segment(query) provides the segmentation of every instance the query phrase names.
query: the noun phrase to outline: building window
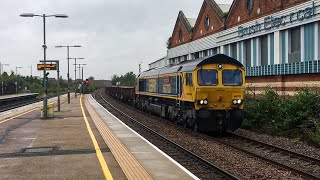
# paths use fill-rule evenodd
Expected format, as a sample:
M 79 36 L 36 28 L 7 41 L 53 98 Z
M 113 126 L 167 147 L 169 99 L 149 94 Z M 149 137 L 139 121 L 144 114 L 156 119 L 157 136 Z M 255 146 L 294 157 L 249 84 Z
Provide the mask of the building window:
M 304 26 L 304 60 L 307 61 L 311 61 L 315 60 L 315 41 L 316 43 L 315 36 L 315 24 L 313 23 L 311 23 Z
M 179 31 L 179 40 L 182 41 L 182 38 L 183 34 L 181 28 Z
M 217 48 L 213 48 L 213 55 L 219 54 L 218 53 L 218 49 Z
M 253 9 L 254 0 L 247 0 L 247 9 L 249 12 L 250 14 Z
M 237 59 L 237 43 L 232 43 L 231 46 L 231 57 L 235 59 Z
M 203 57 L 204 57 L 208 56 L 208 52 L 209 51 L 205 50 L 203 52 Z
M 224 45 L 224 54 L 228 56 L 230 56 L 229 53 L 229 45 Z
M 268 56 L 269 58 L 268 53 L 268 35 L 265 35 L 261 37 L 261 65 L 268 65 Z
M 244 50 L 245 48 L 244 53 L 245 53 L 244 58 L 245 58 L 243 62 L 244 62 L 246 67 L 251 67 L 251 40 L 249 39 L 245 41 L 244 42 Z
M 289 63 L 294 62 L 301 62 L 301 32 L 300 27 L 295 27 L 290 30 L 290 39 L 289 44 L 291 48 L 290 47 L 289 56 Z
M 205 27 L 208 28 L 209 28 L 210 24 L 210 17 L 207 15 L 205 19 Z
M 192 87 L 193 86 L 193 82 L 192 73 L 186 73 L 186 86 L 188 86 Z
M 195 52 L 197 53 L 194 53 L 194 59 L 200 58 L 199 57 L 199 52 Z
M 183 57 L 183 61 L 187 61 L 188 59 L 188 55 L 184 55 Z

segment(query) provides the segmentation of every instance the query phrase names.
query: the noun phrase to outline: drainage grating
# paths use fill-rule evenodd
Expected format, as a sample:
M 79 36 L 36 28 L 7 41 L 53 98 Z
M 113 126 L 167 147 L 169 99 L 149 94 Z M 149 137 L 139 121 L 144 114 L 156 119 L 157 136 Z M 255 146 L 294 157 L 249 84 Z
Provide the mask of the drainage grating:
M 58 150 L 58 147 L 56 146 L 52 146 L 54 147 L 36 147 L 24 148 L 19 151 L 21 153 L 48 153 L 53 152 Z
M 15 153 L 7 153 L 1 154 L 0 152 L 0 159 L 3 158 L 25 157 L 29 157 L 46 156 L 64 155 L 68 155 L 87 154 L 92 154 L 96 153 L 96 150 L 94 149 L 85 149 L 65 150 L 58 150 L 58 147 L 34 147 L 30 148 L 25 148 Z M 100 149 L 102 153 L 109 152 L 111 152 L 109 148 L 104 148 Z

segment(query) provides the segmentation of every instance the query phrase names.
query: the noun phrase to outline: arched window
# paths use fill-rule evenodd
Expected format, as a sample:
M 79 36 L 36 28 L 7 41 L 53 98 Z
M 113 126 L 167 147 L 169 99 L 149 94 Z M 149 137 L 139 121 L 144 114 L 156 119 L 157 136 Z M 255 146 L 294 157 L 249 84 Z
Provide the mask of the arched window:
M 251 12 L 253 8 L 254 0 L 247 0 L 247 9 L 250 13 Z
M 210 17 L 208 16 L 206 16 L 205 21 L 205 27 L 208 28 L 209 28 L 210 24 Z
M 179 34 L 179 40 L 182 41 L 182 38 L 183 34 L 181 29 L 180 28 L 179 32 L 178 36 Z

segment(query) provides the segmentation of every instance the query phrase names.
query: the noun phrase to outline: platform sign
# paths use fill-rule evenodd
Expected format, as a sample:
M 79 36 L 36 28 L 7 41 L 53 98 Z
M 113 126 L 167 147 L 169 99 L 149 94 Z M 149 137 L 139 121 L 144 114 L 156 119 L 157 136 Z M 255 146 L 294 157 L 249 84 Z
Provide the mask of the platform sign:
M 46 70 L 57 70 L 57 64 L 46 64 Z M 40 70 L 44 70 L 44 64 L 37 64 L 37 69 Z

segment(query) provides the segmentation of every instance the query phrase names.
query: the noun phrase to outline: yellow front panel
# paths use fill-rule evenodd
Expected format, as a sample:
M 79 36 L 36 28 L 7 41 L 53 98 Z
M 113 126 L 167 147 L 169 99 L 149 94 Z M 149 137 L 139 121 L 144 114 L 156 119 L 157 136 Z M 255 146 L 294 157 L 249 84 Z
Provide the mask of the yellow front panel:
M 211 65 L 206 65 L 201 68 L 204 69 L 213 69 L 218 71 L 218 81 L 217 85 L 205 86 L 199 86 L 198 83 L 198 77 L 196 77 L 196 96 L 195 98 L 197 101 L 207 99 L 208 101 L 208 105 L 201 105 L 198 103 L 196 103 L 196 109 L 203 109 L 203 108 L 212 110 L 239 109 L 243 109 L 243 103 L 239 105 L 235 105 L 231 102 L 235 99 L 239 100 L 237 99 L 243 100 L 245 95 L 245 78 L 244 69 L 238 67 L 234 65 L 227 64 L 223 64 L 222 63 L 223 67 L 222 69 L 217 68 L 217 64 L 209 64 Z M 240 86 L 227 86 L 223 85 L 222 80 L 222 71 L 225 70 L 241 70 L 242 72 L 242 85 Z M 200 68 L 199 67 L 196 71 L 196 75 L 198 70 L 200 70 Z

